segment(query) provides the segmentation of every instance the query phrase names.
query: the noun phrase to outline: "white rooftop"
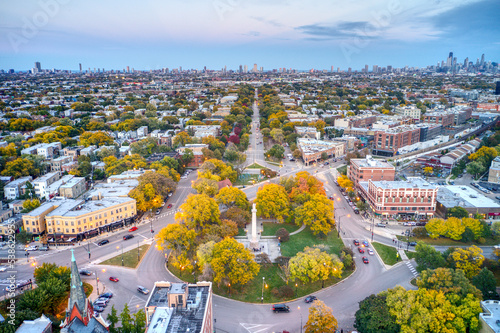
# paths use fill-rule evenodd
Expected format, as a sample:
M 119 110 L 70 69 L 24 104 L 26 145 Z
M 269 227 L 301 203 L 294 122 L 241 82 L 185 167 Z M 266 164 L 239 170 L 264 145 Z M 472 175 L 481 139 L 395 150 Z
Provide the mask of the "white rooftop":
M 461 206 L 465 208 L 500 208 L 500 205 L 493 200 L 485 196 L 471 187 L 463 185 L 448 185 L 443 187 L 440 187 L 438 191 L 437 200 L 446 207 L 449 208 L 457 206 Z
M 500 333 L 500 301 L 496 300 L 486 300 L 481 302 L 481 306 L 485 311 L 484 313 L 480 313 L 480 316 L 493 332 Z

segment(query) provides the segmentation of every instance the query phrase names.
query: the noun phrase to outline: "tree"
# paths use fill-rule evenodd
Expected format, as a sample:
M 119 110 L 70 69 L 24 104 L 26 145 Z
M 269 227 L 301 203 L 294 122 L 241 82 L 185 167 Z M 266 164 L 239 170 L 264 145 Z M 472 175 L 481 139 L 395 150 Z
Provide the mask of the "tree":
M 485 172 L 486 170 L 485 166 L 481 163 L 477 161 L 473 161 L 468 164 L 466 168 L 467 172 L 470 174 L 475 178 L 477 178 L 477 176 Z
M 318 193 L 313 195 L 312 195 L 310 200 L 306 202 L 301 206 L 295 209 L 295 220 L 297 224 L 304 224 L 309 226 L 314 235 L 320 234 L 327 235 L 335 225 L 333 217 L 334 211 L 333 202 L 323 195 Z
M 480 270 L 485 258 L 482 254 L 483 251 L 478 247 L 473 245 L 467 249 L 460 248 L 456 248 L 450 255 L 448 259 L 451 263 L 452 267 L 463 270 L 466 276 L 470 279 L 479 273 Z
M 334 317 L 332 309 L 324 304 L 324 302 L 317 300 L 315 300 L 312 305 L 309 309 L 309 313 L 308 320 L 305 326 L 305 333 L 314 333 L 333 332 L 337 331 L 338 323 L 335 317 Z
M 276 218 L 279 222 L 283 221 L 284 217 L 289 215 L 289 200 L 287 194 L 285 190 L 282 186 L 276 184 L 270 183 L 260 188 L 257 193 L 256 203 L 257 213 L 260 216 L 268 218 Z
M 114 140 L 112 137 L 105 132 L 99 131 L 95 132 L 83 132 L 80 136 L 80 145 L 87 147 L 91 145 L 94 145 L 98 147 L 102 146 L 111 145 L 113 144 Z
M 227 178 L 233 183 L 237 180 L 237 172 L 229 165 L 219 160 L 215 159 L 211 159 L 204 162 L 201 166 L 198 172 L 198 177 L 210 178 L 219 181 L 223 180 Z
M 434 170 L 433 171 L 433 167 L 429 167 L 431 166 L 427 167 L 424 167 L 423 172 L 424 170 L 424 173 L 428 175 L 432 174 Z
M 290 236 L 289 232 L 284 228 L 281 228 L 277 230 L 275 235 L 278 239 L 280 243 L 286 242 L 289 240 Z
M 69 285 L 67 285 L 61 280 L 55 277 L 51 277 L 40 284 L 38 284 L 38 288 L 45 291 L 47 296 L 47 300 L 43 307 L 44 312 L 52 314 L 57 314 L 57 310 L 63 298 L 65 298 L 65 292 L 69 289 Z
M 259 271 L 259 265 L 254 261 L 253 254 L 240 243 L 231 238 L 227 238 L 214 245 L 213 256 L 210 263 L 214 273 L 214 282 L 220 285 L 221 282 L 226 282 L 232 284 L 244 285 L 253 279 Z
M 341 175 L 341 176 L 337 178 L 337 182 L 341 188 L 348 190 L 353 188 L 354 185 L 352 181 L 345 175 Z
M 497 236 L 500 235 L 500 221 L 495 221 L 497 222 L 493 222 L 491 226 L 491 230 L 493 234 Z
M 143 139 L 133 143 L 130 145 L 131 153 L 133 154 L 137 154 L 143 157 L 147 157 L 154 153 L 157 153 L 159 150 L 158 145 L 156 139 L 152 137 L 148 137 L 148 138 Z
M 140 310 L 134 314 L 134 333 L 140 333 L 145 332 L 146 324 L 146 315 L 143 309 Z
M 192 139 L 187 132 L 179 132 L 178 134 L 174 136 L 173 141 L 173 145 L 177 147 L 180 146 L 184 146 L 187 144 L 188 144 L 192 143 Z
M 107 316 L 106 320 L 110 323 L 109 328 L 109 332 L 112 333 L 117 333 L 119 332 L 117 328 L 116 327 L 117 322 L 118 324 L 119 319 L 116 308 L 112 305 L 111 311 Z
M 168 225 L 160 230 L 160 232 L 154 237 L 159 241 L 161 249 L 169 249 L 173 251 L 176 255 L 183 253 L 187 253 L 191 251 L 195 241 L 197 235 L 195 231 L 191 229 L 188 229 L 185 225 L 177 223 L 173 223 Z
M 207 242 L 199 245 L 196 252 L 196 257 L 198 261 L 198 265 L 203 268 L 205 265 L 209 264 L 213 255 L 213 250 L 216 243 L 213 241 L 209 241 Z
M 280 144 L 283 142 L 284 138 L 283 132 L 282 130 L 278 128 L 275 128 L 271 130 L 270 134 L 275 142 Z
M 237 223 L 238 227 L 240 228 L 244 228 L 246 224 L 250 222 L 251 217 L 249 212 L 242 209 L 238 207 L 232 207 L 227 210 L 227 211 L 223 213 L 223 218 L 231 220 Z
M 71 271 L 68 267 L 64 266 L 58 266 L 53 263 L 43 263 L 42 265 L 35 268 L 34 275 L 35 281 L 38 286 L 42 284 L 50 279 L 55 278 L 58 280 L 62 281 L 63 285 L 65 285 L 67 290 L 69 290 L 70 285 Z
M 133 333 L 134 329 L 134 324 L 131 317 L 129 308 L 127 303 L 125 303 L 124 307 L 120 315 L 121 326 L 120 333 Z
M 496 291 L 496 280 L 494 275 L 491 271 L 484 267 L 477 275 L 472 278 L 472 283 L 475 287 L 481 291 L 484 300 L 499 299 L 499 297 Z
M 462 270 L 458 269 L 456 270 L 448 268 L 442 268 L 431 269 L 422 271 L 420 276 L 416 281 L 418 288 L 423 288 L 430 289 L 442 292 L 446 295 L 450 294 L 459 296 L 460 297 L 466 297 L 469 293 L 479 298 L 481 295 L 480 291 L 471 283 Z
M 446 218 L 453 217 L 458 218 L 462 218 L 469 217 L 469 214 L 465 208 L 458 206 L 456 206 L 449 209 L 446 214 Z
M 110 156 L 103 159 L 103 161 L 105 164 L 105 172 L 107 176 L 115 175 L 120 174 L 125 171 L 135 169 L 147 168 L 147 163 L 145 159 L 139 155 L 134 154 L 132 155 L 128 155 L 123 158 L 119 160 L 115 156 Z
M 356 203 L 356 205 L 357 209 L 362 212 L 367 210 L 369 207 L 369 206 L 365 201 L 361 200 Z
M 435 269 L 441 267 L 446 267 L 446 261 L 440 252 L 436 250 L 433 246 L 426 244 L 422 242 L 418 242 L 415 248 L 415 260 L 417 264 L 417 271 L 420 272 L 427 269 Z
M 460 240 L 462 237 L 462 235 L 465 231 L 465 227 L 460 219 L 455 217 L 449 217 L 445 222 L 445 226 L 447 230 L 446 232 L 446 236 L 454 240 Z
M 248 210 L 250 205 L 245 193 L 238 188 L 234 187 L 225 187 L 221 189 L 215 198 L 219 205 L 224 205 L 228 208 L 234 207 L 238 207 L 244 210 Z
M 272 157 L 271 156 L 277 159 L 282 159 L 284 156 L 285 149 L 283 146 L 275 144 L 264 154 L 268 157 Z
M 28 232 L 23 229 L 16 235 L 16 241 L 22 244 L 26 244 L 32 241 L 33 237 L 33 234 Z
M 11 176 L 16 179 L 22 177 L 32 175 L 34 176 L 39 174 L 40 170 L 34 168 L 34 164 L 30 160 L 23 158 L 17 158 L 16 160 L 10 161 L 6 163 L 4 169 L 1 173 L 2 176 Z
M 201 177 L 203 178 L 199 178 L 194 182 L 192 183 L 192 187 L 196 190 L 198 194 L 204 194 L 210 197 L 214 197 L 218 193 L 219 189 L 217 180 Z
M 175 215 L 176 221 L 183 223 L 188 227 L 198 230 L 202 230 L 206 225 L 213 224 L 220 224 L 220 212 L 217 204 L 215 200 L 204 194 L 200 194 L 196 195 L 190 194 L 184 203 L 180 206 L 178 211 Z
M 377 332 L 395 333 L 400 332 L 400 326 L 395 323 L 396 319 L 395 317 L 389 313 L 389 309 L 386 302 L 387 294 L 384 292 L 377 295 L 372 294 L 360 302 L 359 303 L 359 309 L 355 315 L 355 322 L 354 326 L 359 331 L 365 333 L 379 333 Z
M 429 237 L 434 239 L 440 237 L 438 236 L 442 236 L 446 235 L 447 230 L 444 219 L 435 218 L 431 218 L 425 226 L 426 229 L 429 234 Z
M 133 189 L 129 194 L 129 196 L 137 201 L 137 209 L 144 212 L 155 209 L 160 208 L 163 201 L 162 196 L 158 193 L 156 191 L 154 187 L 151 183 L 147 183 L 140 187 Z
M 291 258 L 289 264 L 291 276 L 292 278 L 296 278 L 305 283 L 314 282 L 320 280 L 326 281 L 331 276 L 341 278 L 343 268 L 343 264 L 336 255 L 325 252 L 318 248 L 314 248 L 306 247 L 302 252 L 298 252 L 295 256 Z
M 40 202 L 37 198 L 31 200 L 29 199 L 25 200 L 23 203 L 23 208 L 24 208 L 22 212 L 25 213 L 27 213 L 39 207 L 40 206 Z
M 474 235 L 474 239 L 476 240 L 480 238 L 483 234 L 483 226 L 480 221 L 480 220 L 466 217 L 468 218 L 462 218 L 462 223 L 464 227 L 470 229 Z
M 37 312 L 38 313 L 42 313 L 44 310 L 48 300 L 49 300 L 49 297 L 44 289 L 40 288 L 34 288 L 36 289 L 29 290 L 23 293 L 23 297 L 20 298 L 16 305 L 16 309 L 23 310 L 29 309 Z

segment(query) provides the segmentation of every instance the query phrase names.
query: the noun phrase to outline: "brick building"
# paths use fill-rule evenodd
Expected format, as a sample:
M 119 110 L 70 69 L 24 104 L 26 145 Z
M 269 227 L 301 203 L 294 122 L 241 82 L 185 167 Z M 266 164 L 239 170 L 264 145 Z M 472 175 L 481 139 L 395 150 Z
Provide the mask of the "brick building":
M 186 144 L 185 146 L 177 148 L 176 152 L 177 151 L 179 155 L 183 155 L 186 150 L 186 149 L 190 149 L 193 153 L 193 158 L 186 167 L 191 167 L 196 168 L 200 167 L 203 162 L 204 162 L 204 158 L 202 150 L 203 148 L 207 148 L 208 150 L 208 144 Z
M 441 125 L 444 127 L 450 127 L 454 125 L 455 117 L 456 116 L 452 113 L 447 113 L 449 112 L 441 111 L 431 112 L 424 114 L 424 122 L 429 123 L 433 123 Z
M 374 155 L 387 156 L 394 156 L 399 148 L 414 144 L 420 141 L 420 128 L 415 126 L 397 126 L 399 127 L 390 128 L 386 130 L 376 131 L 374 138 L 374 146 L 373 151 Z
M 372 156 L 368 155 L 365 159 L 351 159 L 350 164 L 347 169 L 347 175 L 350 180 L 354 183 L 354 187 L 358 189 L 359 187 L 359 182 L 365 182 L 369 180 L 376 181 L 394 181 L 395 177 L 395 167 L 390 164 L 384 160 L 375 160 Z
M 365 115 L 361 115 L 339 119 L 335 119 L 334 126 L 339 127 L 361 127 L 361 128 L 369 126 L 377 121 L 377 117 L 373 115 L 369 114 Z
M 323 152 L 327 154 L 328 158 L 337 157 L 345 155 L 346 142 L 335 142 L 319 140 L 302 138 L 297 138 L 297 146 L 300 151 L 302 155 L 302 158 L 306 166 L 321 160 Z

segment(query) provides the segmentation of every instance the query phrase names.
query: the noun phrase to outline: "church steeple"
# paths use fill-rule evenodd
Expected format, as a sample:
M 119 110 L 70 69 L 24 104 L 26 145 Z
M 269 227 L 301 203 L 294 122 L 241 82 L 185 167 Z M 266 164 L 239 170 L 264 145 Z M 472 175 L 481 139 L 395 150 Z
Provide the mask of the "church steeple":
M 74 249 L 70 249 L 72 255 L 71 262 L 71 280 L 70 295 L 68 309 L 70 312 L 75 304 L 82 315 L 82 317 L 87 317 L 86 308 L 86 301 L 87 299 L 80 276 L 79 272 L 74 255 Z

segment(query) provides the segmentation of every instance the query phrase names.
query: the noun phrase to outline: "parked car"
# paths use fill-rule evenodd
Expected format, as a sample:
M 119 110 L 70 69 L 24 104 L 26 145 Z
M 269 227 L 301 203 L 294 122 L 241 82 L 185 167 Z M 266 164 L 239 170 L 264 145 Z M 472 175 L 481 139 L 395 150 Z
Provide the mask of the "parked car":
M 365 253 L 365 251 L 362 247 L 358 247 L 359 254 L 360 253 Z
M 150 291 L 146 288 L 142 286 L 138 286 L 137 290 L 141 293 L 146 295 L 149 294 Z
M 369 262 L 368 258 L 366 257 L 362 257 L 363 262 L 364 264 L 368 264 Z
M 133 236 L 135 235 L 128 234 L 130 235 L 127 235 L 123 236 L 123 240 L 127 240 L 135 237 Z
M 418 243 L 413 241 L 408 244 L 411 246 L 416 246 L 417 244 Z
M 283 304 L 275 304 L 272 306 L 272 310 L 274 313 L 279 312 L 290 312 L 290 309 L 287 305 Z
M 417 221 L 416 226 L 425 226 L 426 224 L 426 222 L 418 222 Z
M 386 226 L 386 224 L 382 223 L 377 223 L 376 225 L 377 227 L 381 227 L 385 228 Z
M 41 246 L 39 249 L 39 251 L 48 251 L 49 250 L 48 246 Z
M 114 282 L 118 282 L 120 280 L 116 277 L 111 276 L 110 278 L 109 276 L 109 280 Z
M 30 246 L 25 249 L 27 251 L 34 251 L 38 250 L 38 246 L 36 245 L 32 245 L 34 246 Z
M 97 305 L 94 305 L 93 308 L 94 312 L 99 312 L 97 313 L 103 312 L 105 308 L 101 306 Z
M 156 215 L 159 215 L 161 213 L 161 209 L 157 209 L 156 211 Z
M 356 240 L 353 240 L 353 242 L 355 246 L 359 246 L 359 244 L 360 244 L 358 240 L 354 239 Z
M 307 296 L 305 299 L 305 302 L 308 303 L 310 303 L 317 299 L 317 297 L 312 295 L 309 295 L 311 296 Z
M 96 300 L 93 304 L 94 308 L 96 306 L 103 308 L 105 308 L 107 306 L 107 302 L 106 302 L 102 300 Z
M 131 228 L 127 231 L 131 232 L 136 231 L 138 228 L 135 226 Z
M 92 275 L 92 272 L 88 270 L 80 270 L 79 272 L 81 275 L 90 276 Z
M 97 243 L 99 247 L 100 246 L 110 243 L 109 242 L 109 240 L 105 239 L 103 240 L 102 240 Z
M 105 302 L 103 303 L 107 305 L 110 300 L 111 299 L 107 298 L 103 297 L 104 298 L 97 298 L 96 302 Z
M 374 251 L 370 249 L 367 250 L 367 251 L 369 255 L 374 255 Z
M 98 297 L 101 298 L 111 298 L 113 297 L 113 293 L 111 292 L 107 292 L 102 294 Z
M 358 209 L 354 209 L 354 213 L 356 214 L 360 214 L 359 210 Z

